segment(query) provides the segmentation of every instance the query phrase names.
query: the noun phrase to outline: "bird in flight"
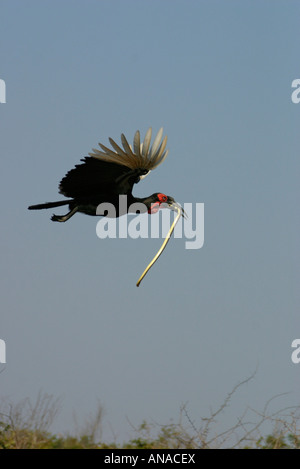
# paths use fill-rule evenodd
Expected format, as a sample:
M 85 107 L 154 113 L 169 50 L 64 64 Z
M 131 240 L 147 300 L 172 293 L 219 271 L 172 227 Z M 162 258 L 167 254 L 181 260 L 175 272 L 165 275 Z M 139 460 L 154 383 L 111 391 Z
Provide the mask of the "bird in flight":
M 152 128 L 148 128 L 143 142 L 140 141 L 140 132 L 136 131 L 133 141 L 133 147 L 129 144 L 124 134 L 121 135 L 122 149 L 112 138 L 108 138 L 113 150 L 99 143 L 100 149 L 95 149 L 86 157 L 82 159 L 83 163 L 77 165 L 66 174 L 59 184 L 59 192 L 69 199 L 55 202 L 49 202 L 29 206 L 28 210 L 40 210 L 69 205 L 69 212 L 64 215 L 53 215 L 51 219 L 57 222 L 65 222 L 78 212 L 93 216 L 97 215 L 97 207 L 102 203 L 111 203 L 115 208 L 115 217 L 123 216 L 119 196 L 126 195 L 127 206 L 124 213 L 130 212 L 130 208 L 134 203 L 139 202 L 145 207 L 144 211 L 150 214 L 157 212 L 162 207 L 167 207 L 180 213 L 184 217 L 184 212 L 180 205 L 171 197 L 159 192 L 143 198 L 137 198 L 132 195 L 133 186 L 164 161 L 168 153 L 166 149 L 167 135 L 163 138 L 163 128 L 159 130 L 151 146 Z

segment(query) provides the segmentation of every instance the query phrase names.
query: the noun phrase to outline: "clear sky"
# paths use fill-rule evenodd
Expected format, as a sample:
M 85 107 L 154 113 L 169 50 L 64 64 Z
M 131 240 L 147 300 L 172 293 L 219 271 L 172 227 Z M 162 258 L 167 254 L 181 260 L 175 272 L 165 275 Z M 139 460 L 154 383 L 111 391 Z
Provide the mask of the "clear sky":
M 148 0 L 51 0 L 0 1 L 0 78 L 6 82 L 6 103 L 0 104 L 1 200 L 1 301 L 0 338 L 6 343 L 7 363 L 1 365 L 0 395 L 15 402 L 29 396 L 33 401 L 40 390 L 63 399 L 53 431 L 72 431 L 74 411 L 79 419 L 85 420 L 101 401 L 105 411 L 103 436 L 108 440 L 126 440 L 133 434 L 127 418 L 136 426 L 145 419 L 165 424 L 178 418 L 180 406 L 187 402 L 190 415 L 196 424 L 223 401 L 230 389 L 257 370 L 254 379 L 240 391 L 222 418 L 233 423 L 247 406 L 260 410 L 273 395 L 288 393 L 273 402 L 273 409 L 299 404 L 300 365 L 291 363 L 292 341 L 300 337 L 299 304 L 299 154 L 300 104 L 293 104 L 291 82 L 299 77 L 300 1 Z M 65 224 L 51 222 L 52 211 L 28 212 L 27 205 L 62 199 L 58 192 L 59 179 L 100 141 L 107 145 L 109 136 L 119 141 L 122 131 L 131 142 L 137 128 L 143 135 L 150 125 L 155 133 L 163 125 L 170 152 L 164 163 L 133 189 L 138 198 L 160 191 L 174 197 L 179 203 L 205 204 L 205 242 L 201 250 L 185 250 L 185 239 L 172 239 L 161 257 L 137 289 L 135 283 L 161 244 L 161 239 L 99 239 L 96 235 L 97 218 L 77 214 Z M 55 213 L 65 213 L 64 206 Z

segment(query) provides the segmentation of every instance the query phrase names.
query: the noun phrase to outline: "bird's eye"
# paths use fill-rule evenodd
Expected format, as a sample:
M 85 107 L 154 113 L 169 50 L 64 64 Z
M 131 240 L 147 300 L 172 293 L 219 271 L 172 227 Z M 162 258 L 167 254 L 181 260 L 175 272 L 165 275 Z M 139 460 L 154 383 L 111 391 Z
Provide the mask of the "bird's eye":
M 167 196 L 163 194 L 161 194 L 160 201 L 162 202 L 166 202 L 167 200 Z

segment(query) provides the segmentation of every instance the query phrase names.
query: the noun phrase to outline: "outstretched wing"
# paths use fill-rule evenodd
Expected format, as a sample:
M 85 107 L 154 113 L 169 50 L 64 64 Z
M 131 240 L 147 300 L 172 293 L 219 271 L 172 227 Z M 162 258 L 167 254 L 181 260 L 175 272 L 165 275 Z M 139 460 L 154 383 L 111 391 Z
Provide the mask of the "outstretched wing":
M 168 150 L 165 151 L 167 140 L 167 136 L 161 142 L 163 129 L 160 129 L 150 149 L 152 130 L 150 127 L 147 132 L 143 143 L 140 142 L 140 134 L 138 130 L 135 134 L 133 144 L 133 148 L 128 144 L 127 140 L 122 133 L 121 139 L 124 150 L 120 147 L 110 138 L 109 140 L 115 151 L 111 150 L 100 143 L 99 144 L 103 152 L 93 148 L 93 153 L 89 153 L 90 157 L 82 158 L 83 164 L 77 165 L 67 173 L 60 183 L 59 190 L 65 196 L 74 198 L 94 196 L 107 193 L 113 194 L 127 194 L 131 192 L 134 184 L 138 182 L 149 173 L 149 171 L 157 167 L 167 156 Z
M 90 197 L 108 193 L 113 194 L 128 194 L 132 189 L 134 183 L 139 181 L 144 171 L 139 169 L 132 170 L 125 166 L 98 160 L 91 157 L 85 157 L 82 164 L 76 165 L 74 169 L 70 170 L 62 180 L 59 185 L 59 192 L 67 197 L 77 198 L 82 197 Z

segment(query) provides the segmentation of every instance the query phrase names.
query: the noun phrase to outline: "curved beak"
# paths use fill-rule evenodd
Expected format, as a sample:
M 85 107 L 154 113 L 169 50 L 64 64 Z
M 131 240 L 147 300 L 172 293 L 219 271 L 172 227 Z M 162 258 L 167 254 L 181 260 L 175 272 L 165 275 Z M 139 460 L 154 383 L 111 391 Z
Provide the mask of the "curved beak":
M 177 211 L 177 212 L 180 211 L 183 218 L 184 217 L 186 220 L 187 216 L 187 215 L 184 210 L 181 206 L 181 205 L 176 202 L 172 197 L 168 197 L 168 199 L 165 205 L 172 210 Z

